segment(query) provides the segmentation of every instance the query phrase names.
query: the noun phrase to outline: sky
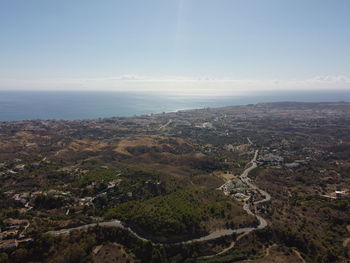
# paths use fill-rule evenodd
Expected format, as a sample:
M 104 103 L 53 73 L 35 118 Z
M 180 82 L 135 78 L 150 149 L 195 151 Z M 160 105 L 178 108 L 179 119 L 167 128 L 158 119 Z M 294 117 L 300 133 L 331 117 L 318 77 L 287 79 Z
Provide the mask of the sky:
M 176 90 L 187 92 L 209 90 L 213 92 L 235 92 L 248 89 L 350 89 L 350 0 L 344 0 L 126 0 L 0 0 L 0 90 L 22 89 L 61 90 Z

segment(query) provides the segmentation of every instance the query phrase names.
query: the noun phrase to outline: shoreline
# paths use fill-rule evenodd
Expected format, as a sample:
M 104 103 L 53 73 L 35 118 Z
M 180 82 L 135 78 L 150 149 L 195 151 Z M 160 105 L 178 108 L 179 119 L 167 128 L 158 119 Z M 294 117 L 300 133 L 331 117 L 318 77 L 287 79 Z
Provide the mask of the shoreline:
M 298 105 L 305 104 L 315 104 L 335 105 L 339 104 L 346 105 L 350 105 L 350 97 L 348 100 L 326 101 L 279 101 L 263 102 L 228 105 L 216 106 L 212 106 L 188 108 L 184 109 L 180 108 L 176 108 L 175 110 L 165 111 L 161 111 L 153 113 L 128 114 L 128 116 L 120 115 L 106 116 L 96 117 L 78 118 L 74 119 L 68 118 L 58 118 L 60 117 L 52 118 L 47 118 L 43 117 L 24 119 L 10 120 L 6 120 L 2 119 L 0 114 L 0 125 L 3 123 L 29 122 L 37 121 L 64 122 L 85 122 L 101 120 L 114 119 L 122 119 L 145 118 L 157 117 L 163 115 L 176 114 L 184 112 L 198 111 L 202 111 L 210 109 L 215 111 L 220 110 L 227 108 L 242 107 L 249 107 L 263 105 L 274 105 L 283 103 L 284 104 L 294 104 Z M 1 104 L 0 107 L 1 110 Z

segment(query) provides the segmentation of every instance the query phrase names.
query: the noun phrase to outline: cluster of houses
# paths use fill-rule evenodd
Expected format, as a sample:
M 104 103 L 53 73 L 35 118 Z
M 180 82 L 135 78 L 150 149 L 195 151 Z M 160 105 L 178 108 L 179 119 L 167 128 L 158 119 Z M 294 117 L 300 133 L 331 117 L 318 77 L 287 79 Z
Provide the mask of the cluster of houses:
M 93 196 L 89 196 L 81 198 L 78 201 L 80 206 L 92 206 L 95 199 L 101 197 L 106 196 L 107 194 L 108 189 L 109 189 L 113 188 L 118 185 L 122 182 L 122 179 L 118 178 L 120 179 L 115 179 L 108 182 L 107 189 L 106 189 L 102 192 L 92 197 Z M 90 186 L 95 186 L 97 182 L 93 182 Z
M 261 165 L 267 165 L 265 164 L 272 165 L 281 165 L 283 163 L 284 159 L 284 158 L 276 154 L 271 153 L 267 153 L 259 157 L 257 163 Z
M 51 195 L 58 198 L 61 197 L 63 198 L 69 196 L 70 194 L 70 192 L 69 191 L 65 192 L 53 189 L 52 189 L 45 192 L 42 191 L 28 192 L 17 193 L 12 196 L 12 198 L 13 200 L 21 203 L 26 208 L 30 210 L 32 208 L 30 205 L 31 201 L 35 199 L 37 196 L 44 195 Z M 5 193 L 9 195 L 13 194 L 12 190 Z
M 308 163 L 308 161 L 304 160 L 296 160 L 292 162 L 287 163 L 283 162 L 285 161 L 284 158 L 276 153 L 267 153 L 261 156 L 260 156 L 257 162 L 260 165 L 280 166 L 282 166 L 282 165 L 287 168 L 297 168 Z
M 62 191 L 54 189 L 50 189 L 50 190 L 44 192 L 44 191 L 29 192 L 15 193 L 14 195 L 13 191 L 11 191 L 6 192 L 7 195 L 12 195 L 12 199 L 15 201 L 20 202 L 24 207 L 28 209 L 33 209 L 30 205 L 35 198 L 40 195 L 49 195 L 58 198 L 66 198 L 70 196 L 72 192 L 68 191 Z M 75 198 L 75 200 L 79 205 L 83 206 L 87 205 L 88 206 L 92 205 L 92 203 L 94 199 L 103 195 L 107 193 L 104 192 L 99 194 L 94 197 L 89 197 L 89 196 L 82 198 Z M 107 189 L 107 190 L 114 187 L 119 184 L 121 183 L 122 179 L 115 179 L 108 182 Z M 93 183 L 92 186 L 96 184 L 97 183 Z
M 3 221 L 3 226 L 0 230 L 0 250 L 5 250 L 17 247 L 21 242 L 26 242 L 31 240 L 29 239 L 24 239 L 24 233 L 30 224 L 29 220 L 21 219 L 8 218 Z M 6 192 L 7 195 L 11 196 L 13 200 L 20 203 L 28 210 L 33 209 L 30 205 L 37 196 L 42 195 L 50 195 L 56 197 L 65 198 L 71 195 L 70 191 L 65 192 L 53 189 L 47 191 L 26 192 L 20 193 L 15 193 L 11 191 Z M 93 197 L 76 198 L 77 203 L 82 206 L 88 206 L 92 205 L 94 199 L 101 196 L 106 195 L 106 192 L 102 192 Z M 107 190 L 114 187 L 120 183 L 123 179 L 117 179 L 109 181 L 107 186 Z M 132 192 L 127 193 L 128 197 L 132 196 Z M 69 208 L 66 213 L 69 214 Z
M 225 195 L 232 195 L 238 199 L 241 200 L 245 200 L 249 198 L 250 194 L 250 192 L 249 187 L 238 178 L 235 178 L 228 181 L 223 185 L 219 188 L 224 192 Z

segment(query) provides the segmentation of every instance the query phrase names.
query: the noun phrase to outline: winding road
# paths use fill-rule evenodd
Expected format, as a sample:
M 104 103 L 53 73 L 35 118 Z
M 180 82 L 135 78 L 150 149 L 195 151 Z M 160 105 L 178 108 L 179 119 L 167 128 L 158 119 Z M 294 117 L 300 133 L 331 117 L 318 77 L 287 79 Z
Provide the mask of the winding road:
M 250 163 L 252 165 L 246 169 L 242 174 L 240 178 L 249 188 L 258 192 L 264 197 L 263 199 L 256 201 L 253 202 L 254 205 L 256 205 L 267 202 L 271 200 L 271 195 L 265 191 L 259 188 L 251 182 L 250 178 L 248 176 L 249 172 L 258 167 L 257 166 L 256 160 L 258 155 L 258 150 L 256 150 L 253 158 Z M 243 207 L 244 210 L 249 214 L 253 215 L 258 219 L 260 224 L 257 228 L 257 229 L 261 229 L 267 226 L 267 223 L 265 219 L 264 219 L 260 216 L 255 214 L 250 210 L 250 206 L 251 204 L 248 199 L 248 201 L 246 201 Z
M 180 242 L 176 242 L 171 244 L 187 244 L 196 242 L 200 242 L 212 240 L 222 237 L 231 235 L 235 233 L 240 235 L 236 241 L 253 231 L 265 228 L 267 224 L 266 220 L 259 215 L 255 214 L 251 211 L 251 205 L 257 205 L 266 202 L 270 201 L 271 197 L 267 192 L 259 188 L 251 182 L 248 176 L 250 172 L 256 168 L 257 166 L 256 160 L 258 155 L 258 150 L 256 150 L 253 159 L 249 162 L 250 166 L 244 170 L 244 171 L 240 176 L 241 181 L 247 185 L 250 189 L 261 194 L 264 198 L 258 201 L 251 202 L 251 195 L 244 203 L 243 208 L 247 213 L 256 217 L 259 221 L 259 225 L 255 227 L 249 227 L 234 229 L 226 229 L 215 231 L 205 236 Z M 112 227 L 121 228 L 127 230 L 140 240 L 155 242 L 147 238 L 143 237 L 130 227 L 124 223 L 118 220 L 112 220 L 103 222 L 88 224 L 82 226 L 52 231 L 46 232 L 49 234 L 56 235 L 67 234 L 74 230 L 80 230 L 98 226 L 105 227 Z M 215 255 L 221 254 L 234 246 L 234 241 L 230 247 L 221 252 Z M 230 181 L 229 179 L 224 185 Z M 167 243 L 168 242 L 164 242 L 163 244 Z

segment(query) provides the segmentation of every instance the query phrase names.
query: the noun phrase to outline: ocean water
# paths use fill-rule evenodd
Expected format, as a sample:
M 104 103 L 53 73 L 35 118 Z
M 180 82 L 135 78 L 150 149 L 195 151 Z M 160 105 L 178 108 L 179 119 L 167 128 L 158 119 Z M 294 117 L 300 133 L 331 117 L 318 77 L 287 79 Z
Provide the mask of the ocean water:
M 284 101 L 313 102 L 350 101 L 350 90 L 346 91 L 304 91 L 292 92 L 294 91 L 252 93 L 244 95 L 218 96 L 177 94 L 146 92 L 140 93 L 132 92 L 100 92 L 38 91 L 0 91 L 0 121 L 9 121 L 39 119 L 61 119 L 68 120 L 100 118 L 98 117 L 128 116 L 175 111 L 180 110 L 210 107 L 217 107 L 249 104 L 254 103 Z

